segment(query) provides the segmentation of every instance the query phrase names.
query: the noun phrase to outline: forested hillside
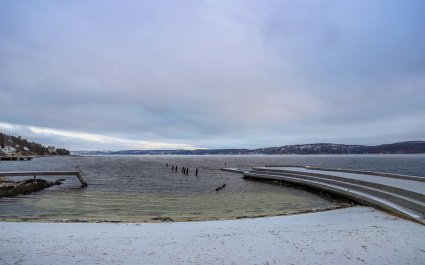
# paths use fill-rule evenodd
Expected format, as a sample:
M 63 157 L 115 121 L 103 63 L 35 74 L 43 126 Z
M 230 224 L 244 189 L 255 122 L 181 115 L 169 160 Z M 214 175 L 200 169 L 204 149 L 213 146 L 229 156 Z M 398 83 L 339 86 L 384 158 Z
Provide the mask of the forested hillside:
M 6 150 L 10 152 L 11 151 L 25 155 L 68 155 L 71 153 L 67 150 L 62 148 L 55 148 L 54 146 L 50 146 L 46 147 L 41 144 L 36 142 L 32 142 L 19 136 L 7 135 L 0 132 L 0 153 L 6 153 Z

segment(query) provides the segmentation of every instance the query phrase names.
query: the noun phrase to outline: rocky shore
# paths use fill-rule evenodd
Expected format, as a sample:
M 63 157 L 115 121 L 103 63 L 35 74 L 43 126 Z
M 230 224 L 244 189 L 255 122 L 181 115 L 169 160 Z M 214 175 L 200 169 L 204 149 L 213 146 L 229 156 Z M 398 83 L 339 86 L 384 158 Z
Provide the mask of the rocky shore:
M 60 185 L 62 180 L 53 181 L 49 181 L 42 179 L 30 179 L 23 181 L 15 181 L 7 180 L 0 176 L 0 198 L 5 197 L 11 197 L 16 196 L 22 194 L 26 194 L 42 190 L 46 188 L 50 187 L 54 185 Z

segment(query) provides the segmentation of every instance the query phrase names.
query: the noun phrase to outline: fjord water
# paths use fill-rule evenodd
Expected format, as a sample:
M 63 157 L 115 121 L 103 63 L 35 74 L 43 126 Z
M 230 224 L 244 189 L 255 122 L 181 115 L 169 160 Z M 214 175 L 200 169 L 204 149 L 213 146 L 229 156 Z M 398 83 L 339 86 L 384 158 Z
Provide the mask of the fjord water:
M 95 156 L 43 157 L 28 161 L 0 161 L 0 171 L 33 170 L 71 170 L 80 167 L 88 180 L 89 187 L 82 189 L 76 177 L 67 177 L 63 185 L 54 187 L 32 194 L 0 199 L 0 220 L 7 221 L 88 221 L 153 222 L 171 219 L 175 221 L 228 219 L 245 217 L 268 216 L 327 209 L 345 206 L 346 202 L 332 201 L 309 192 L 291 187 L 241 179 L 241 174 L 220 171 L 223 166 L 245 168 L 267 164 L 280 165 L 308 165 L 312 166 L 359 169 L 419 176 L 425 176 L 425 155 L 311 155 L 297 156 L 293 155 L 279 156 L 252 155 L 246 156 L 165 156 Z M 189 174 L 185 175 L 181 173 L 182 166 L 189 168 Z M 226 183 L 226 188 L 216 193 L 215 188 Z M 170 170 L 173 165 L 179 166 L 177 173 Z M 196 167 L 199 171 L 198 177 L 194 175 Z M 62 177 L 42 177 L 49 179 L 57 179 Z

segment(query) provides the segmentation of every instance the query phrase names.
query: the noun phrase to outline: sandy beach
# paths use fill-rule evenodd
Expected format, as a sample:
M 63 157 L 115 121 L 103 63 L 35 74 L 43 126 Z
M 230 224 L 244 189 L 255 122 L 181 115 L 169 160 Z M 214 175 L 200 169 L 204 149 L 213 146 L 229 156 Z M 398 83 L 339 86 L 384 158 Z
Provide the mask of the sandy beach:
M 425 226 L 393 216 L 368 207 L 357 206 L 350 208 L 288 216 L 222 221 L 164 223 L 157 224 L 109 223 L 24 223 L 4 222 L 0 223 L 0 264 L 7 264 L 231 264 L 425 264 Z

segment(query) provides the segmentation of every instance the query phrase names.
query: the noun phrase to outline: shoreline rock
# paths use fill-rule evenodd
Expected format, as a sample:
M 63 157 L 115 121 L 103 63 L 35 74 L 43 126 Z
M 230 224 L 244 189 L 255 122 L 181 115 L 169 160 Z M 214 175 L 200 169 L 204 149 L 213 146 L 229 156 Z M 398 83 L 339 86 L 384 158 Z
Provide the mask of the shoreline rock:
M 5 197 L 12 197 L 23 194 L 27 194 L 45 189 L 53 186 L 62 184 L 60 180 L 54 181 L 50 181 L 42 179 L 38 179 L 34 180 L 33 179 L 29 179 L 24 181 L 14 181 L 0 180 L 0 198 Z

